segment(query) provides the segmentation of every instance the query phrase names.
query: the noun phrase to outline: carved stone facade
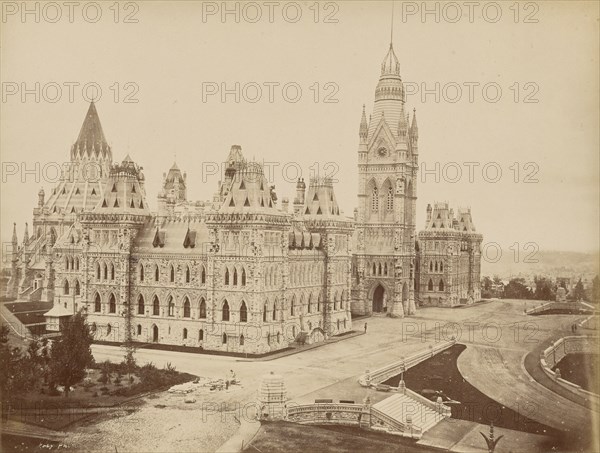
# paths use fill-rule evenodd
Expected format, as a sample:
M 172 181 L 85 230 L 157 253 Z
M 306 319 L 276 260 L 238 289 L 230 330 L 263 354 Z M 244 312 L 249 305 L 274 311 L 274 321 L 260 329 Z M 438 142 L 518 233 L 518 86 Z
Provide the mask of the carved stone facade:
M 459 209 L 457 215 L 449 207 L 447 203 L 435 203 L 434 207 L 428 204 L 427 211 L 426 229 L 419 232 L 417 250 L 417 278 L 418 286 L 417 297 L 419 306 L 441 306 L 452 307 L 458 305 L 471 304 L 481 299 L 480 281 L 481 277 L 481 244 L 483 236 L 475 231 L 470 209 Z

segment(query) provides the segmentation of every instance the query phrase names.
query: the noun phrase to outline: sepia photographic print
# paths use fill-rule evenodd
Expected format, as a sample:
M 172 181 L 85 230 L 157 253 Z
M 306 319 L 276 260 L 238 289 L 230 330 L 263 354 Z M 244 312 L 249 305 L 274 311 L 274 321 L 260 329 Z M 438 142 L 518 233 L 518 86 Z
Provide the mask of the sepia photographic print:
M 0 1 L 0 151 L 1 155 L 0 352 L 1 451 L 293 453 L 391 452 L 519 453 L 600 452 L 599 304 L 600 3 L 593 1 Z

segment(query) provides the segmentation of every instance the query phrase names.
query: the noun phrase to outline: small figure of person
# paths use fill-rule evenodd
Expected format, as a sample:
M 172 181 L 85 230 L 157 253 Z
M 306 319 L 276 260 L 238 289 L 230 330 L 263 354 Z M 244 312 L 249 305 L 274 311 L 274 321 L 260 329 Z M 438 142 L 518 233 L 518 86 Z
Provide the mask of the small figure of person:
M 364 332 L 366 335 L 367 331 L 367 322 L 365 322 L 364 327 Z

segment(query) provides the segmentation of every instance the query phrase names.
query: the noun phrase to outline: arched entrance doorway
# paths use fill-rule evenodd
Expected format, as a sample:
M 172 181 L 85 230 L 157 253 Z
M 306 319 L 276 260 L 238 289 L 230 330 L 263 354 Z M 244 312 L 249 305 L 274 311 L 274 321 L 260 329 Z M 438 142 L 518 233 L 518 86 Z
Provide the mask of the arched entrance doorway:
M 384 302 L 384 296 L 385 292 L 384 288 L 380 285 L 378 285 L 375 289 L 373 293 L 373 312 L 377 313 L 381 313 L 385 311 Z
M 152 328 L 153 336 L 153 342 L 158 342 L 159 338 L 159 331 L 157 326 L 155 325 L 154 324 Z

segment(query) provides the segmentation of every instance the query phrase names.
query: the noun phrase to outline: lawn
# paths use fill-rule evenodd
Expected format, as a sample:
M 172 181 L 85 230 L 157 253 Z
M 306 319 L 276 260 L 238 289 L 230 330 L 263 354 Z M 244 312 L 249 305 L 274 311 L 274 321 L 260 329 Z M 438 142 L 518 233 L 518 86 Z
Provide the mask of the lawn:
M 355 427 L 339 426 L 320 426 L 304 425 L 287 422 L 271 422 L 263 423 L 256 437 L 242 452 L 247 453 L 253 453 L 260 452 L 264 453 L 297 452 L 319 452 L 338 453 L 370 451 L 380 453 L 416 453 L 431 452 L 430 448 L 420 447 L 412 440 L 398 436 L 359 429 Z
M 151 365 L 135 368 L 129 375 L 123 365 L 109 363 L 105 372 L 100 369 L 103 364 L 86 371 L 87 376 L 80 384 L 73 386 L 67 397 L 59 390 L 52 390 L 46 385 L 41 385 L 27 392 L 16 395 L 2 405 L 2 416 L 12 419 L 52 429 L 63 429 L 69 425 L 104 412 L 126 401 L 146 393 L 165 390 L 174 385 L 193 380 L 197 377 L 186 373 L 180 373 L 171 368 L 158 369 Z

